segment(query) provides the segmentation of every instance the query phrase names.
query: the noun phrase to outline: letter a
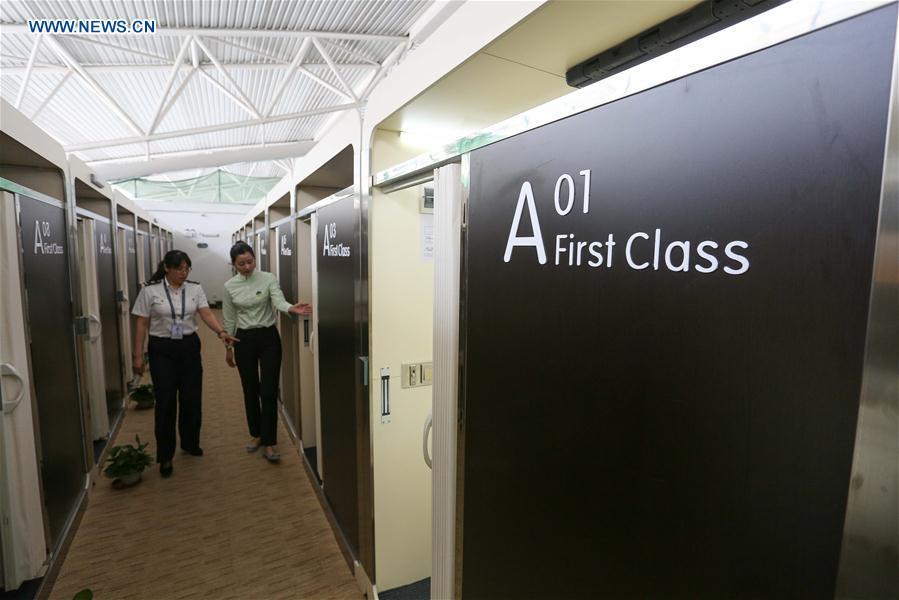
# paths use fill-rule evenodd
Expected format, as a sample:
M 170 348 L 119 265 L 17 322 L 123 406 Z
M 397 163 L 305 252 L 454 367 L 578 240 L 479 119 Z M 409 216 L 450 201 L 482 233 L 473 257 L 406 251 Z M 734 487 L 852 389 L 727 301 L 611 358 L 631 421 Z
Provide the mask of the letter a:
M 329 229 L 327 225 L 324 229 L 325 236 L 324 234 L 323 252 L 322 254 L 323 256 L 327 255 L 329 247 Z
M 531 246 L 536 248 L 539 264 L 545 264 L 547 260 L 543 240 L 535 206 L 531 184 L 525 180 L 522 186 L 506 246 L 504 257 L 504 262 L 510 262 L 513 248 L 519 246 Z M 522 211 L 526 201 L 533 231 L 533 235 L 521 238 L 517 235 L 520 223 Z
M 34 246 L 34 254 L 38 254 L 38 249 L 40 249 L 42 254 L 44 253 L 44 246 L 42 240 L 40 225 L 38 221 L 35 221 Z

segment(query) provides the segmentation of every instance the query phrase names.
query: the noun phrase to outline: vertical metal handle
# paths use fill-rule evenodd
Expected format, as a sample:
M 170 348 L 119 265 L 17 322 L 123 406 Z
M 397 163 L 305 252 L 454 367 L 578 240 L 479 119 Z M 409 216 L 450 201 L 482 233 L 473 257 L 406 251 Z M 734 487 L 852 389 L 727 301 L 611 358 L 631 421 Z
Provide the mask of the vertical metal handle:
M 310 337 L 310 323 L 308 317 L 303 320 L 303 338 L 304 346 L 307 347 L 310 345 L 311 338 Z
M 429 435 L 432 429 L 432 414 L 429 413 L 425 421 L 423 433 L 422 448 L 424 461 L 431 470 L 432 468 L 432 461 L 429 450 L 428 443 Z
M 0 366 L 0 376 L 10 376 L 16 378 L 21 386 L 15 400 L 2 402 L 2 410 L 4 414 L 10 414 L 16 409 L 24 396 L 26 387 L 25 381 L 13 365 L 9 363 L 2 363 Z
M 390 369 L 388 367 L 380 369 L 380 381 L 381 403 L 381 423 L 391 423 L 390 408 L 390 399 L 389 395 L 390 391 Z
M 89 341 L 94 342 L 98 340 L 102 334 L 102 323 L 100 319 L 95 314 L 91 314 L 88 316 L 91 323 L 96 323 L 98 327 L 98 333 L 94 336 L 89 336 Z

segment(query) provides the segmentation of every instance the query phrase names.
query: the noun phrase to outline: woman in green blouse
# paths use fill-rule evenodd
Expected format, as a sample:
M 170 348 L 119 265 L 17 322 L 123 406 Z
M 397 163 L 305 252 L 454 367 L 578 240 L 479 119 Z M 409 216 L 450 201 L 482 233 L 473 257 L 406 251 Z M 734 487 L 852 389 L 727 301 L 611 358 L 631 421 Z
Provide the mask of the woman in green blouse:
M 238 368 L 244 395 L 247 422 L 252 439 L 245 449 L 250 453 L 264 446 L 263 456 L 270 462 L 279 462 L 280 456 L 275 449 L 277 442 L 277 396 L 282 352 L 281 341 L 275 325 L 274 309 L 286 313 L 306 316 L 312 311 L 309 305 L 300 303 L 292 305 L 286 300 L 274 275 L 256 269 L 255 253 L 249 245 L 242 241 L 236 243 L 230 250 L 232 264 L 239 273 L 225 283 L 223 314 L 225 330 L 239 340 L 235 347 L 228 346 L 226 360 L 229 366 Z

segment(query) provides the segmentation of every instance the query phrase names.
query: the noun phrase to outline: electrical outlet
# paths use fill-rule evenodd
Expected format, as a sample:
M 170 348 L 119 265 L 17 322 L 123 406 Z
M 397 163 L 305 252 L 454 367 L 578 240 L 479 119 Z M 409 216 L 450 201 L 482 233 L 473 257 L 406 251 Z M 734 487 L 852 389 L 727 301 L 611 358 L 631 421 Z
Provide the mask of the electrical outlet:
M 402 372 L 401 387 L 404 388 L 418 387 L 419 383 L 420 364 L 416 363 L 407 363 L 402 365 L 401 374 Z

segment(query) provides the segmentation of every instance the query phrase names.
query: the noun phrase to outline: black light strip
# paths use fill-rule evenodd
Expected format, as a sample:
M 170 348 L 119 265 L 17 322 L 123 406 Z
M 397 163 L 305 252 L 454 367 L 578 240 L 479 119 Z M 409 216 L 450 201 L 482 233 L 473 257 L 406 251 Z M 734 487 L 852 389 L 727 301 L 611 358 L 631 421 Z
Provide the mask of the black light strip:
M 688 10 L 626 40 L 620 44 L 572 67 L 566 73 L 566 82 L 573 87 L 582 88 L 713 33 L 782 4 L 788 0 L 708 0 Z

